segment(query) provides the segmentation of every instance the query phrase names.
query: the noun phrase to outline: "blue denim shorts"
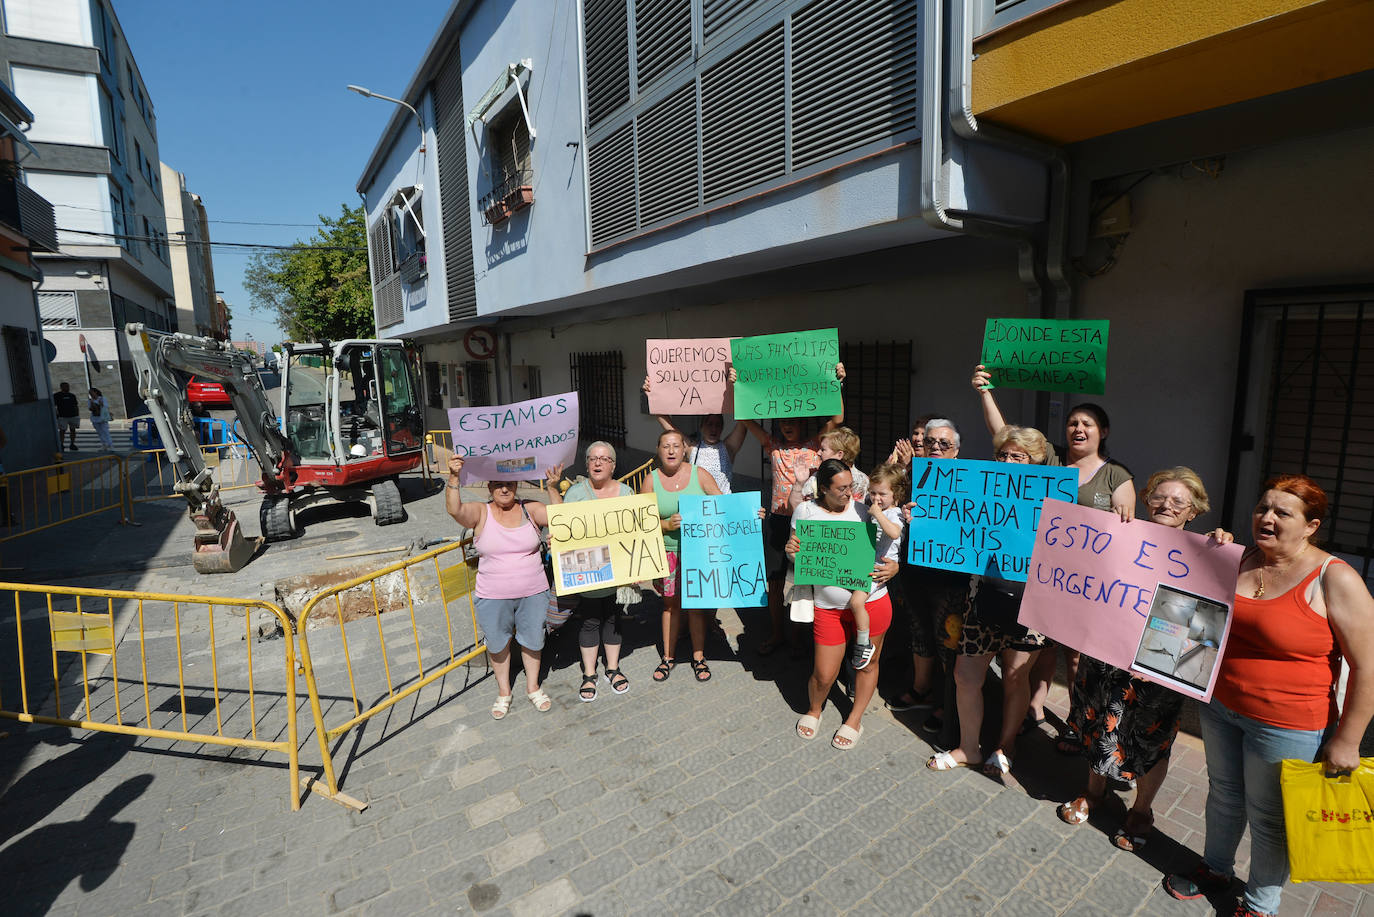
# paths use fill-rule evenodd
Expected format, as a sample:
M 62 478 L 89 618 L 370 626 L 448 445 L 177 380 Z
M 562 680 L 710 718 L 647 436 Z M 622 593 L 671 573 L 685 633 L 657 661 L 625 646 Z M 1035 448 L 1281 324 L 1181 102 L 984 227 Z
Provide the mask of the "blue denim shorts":
M 545 634 L 545 624 L 549 602 L 549 592 L 545 590 L 534 595 L 516 599 L 495 599 L 478 597 L 474 598 L 478 624 L 489 652 L 501 652 L 506 648 L 513 634 L 522 648 L 534 651 L 542 650 Z

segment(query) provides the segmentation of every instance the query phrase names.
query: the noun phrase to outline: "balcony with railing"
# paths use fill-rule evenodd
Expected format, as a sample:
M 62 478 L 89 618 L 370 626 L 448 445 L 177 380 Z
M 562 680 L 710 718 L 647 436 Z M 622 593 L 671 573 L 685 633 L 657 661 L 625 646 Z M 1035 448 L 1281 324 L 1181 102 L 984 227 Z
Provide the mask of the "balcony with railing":
M 505 222 L 514 214 L 533 204 L 533 171 L 529 169 L 520 169 L 510 173 L 486 195 L 479 199 L 478 206 L 485 224 L 495 226 Z
M 59 250 L 53 205 L 22 182 L 14 175 L 0 172 L 0 223 L 27 239 L 33 251 L 55 252 Z

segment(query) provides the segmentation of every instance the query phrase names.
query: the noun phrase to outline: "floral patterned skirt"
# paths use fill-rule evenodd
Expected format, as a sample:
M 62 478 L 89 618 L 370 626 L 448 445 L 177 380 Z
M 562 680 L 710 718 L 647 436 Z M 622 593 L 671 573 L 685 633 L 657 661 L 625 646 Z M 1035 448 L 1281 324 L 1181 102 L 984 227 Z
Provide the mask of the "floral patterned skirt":
M 1146 773 L 1157 763 L 1168 758 L 1179 728 L 1184 696 L 1163 686 L 1134 677 L 1129 673 L 1083 654 L 1073 688 L 1073 708 L 1070 719 L 1083 741 L 1085 754 L 1092 772 L 1117 779 L 1134 779 Z

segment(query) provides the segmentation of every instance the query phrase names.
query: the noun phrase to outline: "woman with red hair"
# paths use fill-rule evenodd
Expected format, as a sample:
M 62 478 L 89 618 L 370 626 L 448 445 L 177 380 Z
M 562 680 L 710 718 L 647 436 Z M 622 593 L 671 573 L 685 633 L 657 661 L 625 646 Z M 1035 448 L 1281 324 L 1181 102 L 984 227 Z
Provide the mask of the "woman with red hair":
M 1163 887 L 1174 898 L 1190 899 L 1230 889 L 1236 852 L 1248 820 L 1251 831 L 1251 863 L 1245 891 L 1235 913 L 1242 916 L 1276 914 L 1289 873 L 1280 782 L 1280 762 L 1287 758 L 1324 762 L 1328 773 L 1352 770 L 1359 765 L 1359 743 L 1374 713 L 1374 600 L 1359 573 L 1312 542 L 1328 512 L 1327 496 L 1317 484 L 1303 475 L 1282 475 L 1269 480 L 1251 516 L 1255 545 L 1241 561 L 1229 641 L 1210 704 L 1200 708 L 1209 781 L 1204 858 L 1190 875 L 1167 875 Z M 1337 710 L 1335 687 L 1342 656 L 1351 668 L 1343 710 Z

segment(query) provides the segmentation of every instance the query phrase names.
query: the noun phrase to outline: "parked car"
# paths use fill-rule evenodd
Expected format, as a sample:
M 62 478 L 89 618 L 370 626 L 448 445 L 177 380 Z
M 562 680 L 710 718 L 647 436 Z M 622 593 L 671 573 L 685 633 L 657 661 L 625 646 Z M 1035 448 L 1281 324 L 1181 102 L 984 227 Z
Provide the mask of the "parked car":
M 201 381 L 197 376 L 192 376 L 187 385 L 187 397 L 193 413 L 204 416 L 211 409 L 229 409 L 232 405 L 230 399 L 223 385 L 219 382 Z

